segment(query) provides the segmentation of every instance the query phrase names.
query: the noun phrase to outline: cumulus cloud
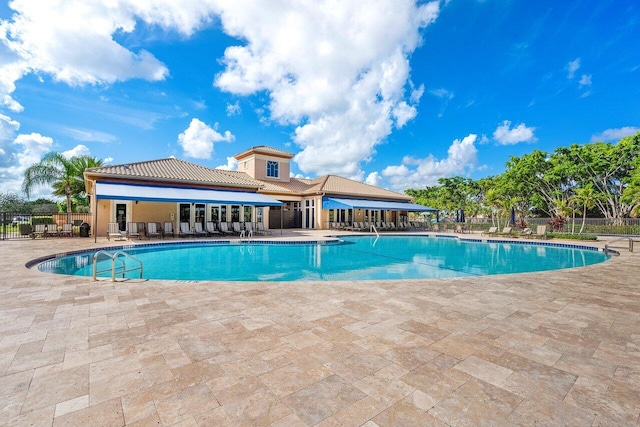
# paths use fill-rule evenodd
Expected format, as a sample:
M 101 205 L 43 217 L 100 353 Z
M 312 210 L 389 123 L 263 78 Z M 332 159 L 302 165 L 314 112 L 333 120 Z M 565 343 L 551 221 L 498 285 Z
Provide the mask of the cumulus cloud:
M 238 161 L 234 158 L 236 157 L 227 157 L 227 163 L 224 165 L 220 165 L 215 168 L 218 169 L 233 171 L 237 171 L 238 169 Z
M 511 129 L 511 121 L 505 120 L 502 124 L 497 127 L 493 134 L 494 140 L 500 145 L 512 145 L 523 142 L 534 142 L 538 139 L 534 135 L 535 127 L 527 127 L 523 122 Z
M 219 142 L 231 142 L 236 138 L 228 130 L 221 134 L 217 132 L 218 123 L 215 123 L 213 128 L 209 126 L 197 118 L 193 118 L 186 130 L 178 136 L 178 141 L 187 156 L 200 159 L 209 159 L 214 149 L 214 143 Z
M 573 79 L 575 75 L 575 74 L 580 67 L 581 65 L 581 60 L 582 59 L 578 58 L 568 63 L 566 68 L 568 73 L 568 79 Z
M 112 1 L 56 0 L 46 1 L 14 0 L 8 3 L 14 14 L 8 20 L 0 20 L 0 57 L 5 58 L 0 63 L 0 104 L 19 112 L 22 107 L 11 95 L 15 89 L 15 82 L 28 73 L 49 74 L 53 79 L 70 85 L 105 84 L 137 78 L 153 81 L 165 79 L 170 72 L 163 63 L 146 50 L 134 50 L 125 47 L 114 40 L 114 35 L 132 34 L 141 23 L 188 36 L 211 22 L 214 15 L 213 3 L 196 0 L 185 0 L 178 2 L 163 0 L 126 0 Z
M 269 120 L 297 126 L 292 139 L 302 150 L 294 159 L 303 172 L 321 174 L 331 173 L 355 177 L 364 177 L 360 164 L 375 155 L 375 148 L 396 128 L 401 128 L 417 114 L 416 105 L 424 89 L 411 87 L 409 57 L 421 42 L 420 30 L 435 20 L 439 12 L 439 1 L 418 5 L 412 0 L 370 0 L 358 2 L 281 2 L 276 9 L 270 1 L 243 0 L 220 4 L 218 9 L 223 29 L 228 34 L 244 41 L 244 45 L 227 47 L 222 62 L 226 68 L 215 77 L 214 84 L 222 90 L 239 95 L 250 95 L 265 91 L 268 95 Z
M 477 150 L 475 144 L 478 136 L 474 134 L 470 134 L 461 140 L 455 139 L 448 150 L 448 154 L 446 158 L 440 160 L 431 155 L 423 159 L 407 156 L 402 161 L 402 165 L 392 165 L 387 167 L 382 171 L 382 175 L 390 182 L 392 188 L 399 191 L 409 188 L 422 188 L 428 185 L 435 185 L 438 179 L 442 177 L 461 175 L 470 170 L 474 169 L 477 162 Z
M 579 84 L 580 87 L 591 86 L 592 84 L 592 77 L 591 75 L 583 74 L 580 79 Z
M 22 185 L 24 172 L 26 168 L 40 161 L 43 155 L 50 151 L 53 145 L 53 139 L 38 133 L 24 134 L 20 134 L 14 137 L 11 134 L 11 129 L 17 130 L 16 124 L 10 124 L 8 129 L 5 125 L 0 125 L 0 129 L 5 128 L 0 133 L 2 136 L 0 143 L 1 150 L 4 152 L 3 159 L 0 163 L 0 192 L 7 192 L 20 193 Z M 32 196 L 36 198 L 41 197 L 49 197 L 51 193 L 51 189 L 47 187 L 35 188 Z M 4 122 L 0 119 L 0 124 Z
M 631 136 L 640 131 L 640 127 L 629 126 L 618 128 L 613 128 L 607 129 L 599 134 L 593 135 L 591 138 L 591 142 L 616 141 L 627 136 Z
M 383 182 L 383 177 L 376 171 L 375 171 L 366 176 L 365 183 L 375 186 L 381 186 Z
M 84 145 L 80 144 L 69 150 L 65 151 L 61 153 L 64 157 L 69 158 L 79 156 L 90 156 L 90 152 L 89 148 Z

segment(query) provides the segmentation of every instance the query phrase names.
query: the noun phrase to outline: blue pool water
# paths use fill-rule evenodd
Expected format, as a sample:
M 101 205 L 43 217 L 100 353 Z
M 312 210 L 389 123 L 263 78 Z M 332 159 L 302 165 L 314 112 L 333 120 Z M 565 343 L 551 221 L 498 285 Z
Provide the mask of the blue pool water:
M 534 243 L 500 243 L 473 241 L 442 237 L 426 236 L 349 236 L 335 242 L 284 244 L 257 242 L 246 244 L 231 244 L 215 241 L 180 244 L 146 245 L 127 247 L 125 251 L 143 262 L 145 279 L 240 281 L 368 280 L 466 277 L 471 276 L 541 271 L 585 266 L 605 261 L 609 257 L 602 252 L 584 247 L 580 248 Z M 41 271 L 69 275 L 92 276 L 93 251 L 49 259 L 38 266 Z M 109 269 L 110 261 L 100 261 L 97 270 Z M 136 272 L 126 277 L 139 277 Z

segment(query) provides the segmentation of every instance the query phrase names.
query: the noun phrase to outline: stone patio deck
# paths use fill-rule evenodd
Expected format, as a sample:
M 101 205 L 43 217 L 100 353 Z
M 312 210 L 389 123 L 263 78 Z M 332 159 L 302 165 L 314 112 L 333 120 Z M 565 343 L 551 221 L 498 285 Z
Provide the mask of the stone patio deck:
M 597 266 L 551 272 L 483 277 L 470 279 L 293 283 L 252 283 L 155 281 L 93 282 L 87 278 L 51 275 L 24 268 L 25 262 L 42 255 L 109 244 L 103 239 L 67 239 L 0 241 L 0 425 L 72 425 L 257 426 L 407 426 L 550 425 L 585 426 L 638 425 L 640 414 L 640 254 L 621 250 L 621 255 Z M 320 234 L 297 232 L 285 237 L 310 238 Z

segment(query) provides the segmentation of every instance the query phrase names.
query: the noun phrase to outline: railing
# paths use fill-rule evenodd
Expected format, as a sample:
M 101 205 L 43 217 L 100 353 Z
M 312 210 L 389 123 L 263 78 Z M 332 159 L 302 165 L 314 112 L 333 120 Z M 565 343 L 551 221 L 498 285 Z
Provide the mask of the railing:
M 249 230 L 248 233 L 246 230 L 242 230 L 239 237 L 239 239 L 242 243 L 244 241 L 249 242 L 252 240 L 253 236 L 253 230 Z
M 91 224 L 92 213 L 72 213 L 68 215 L 64 213 L 47 214 L 39 213 L 7 212 L 0 212 L 0 240 L 20 239 L 29 238 L 34 229 L 36 224 L 46 224 L 50 234 L 55 234 L 51 227 L 60 227 L 64 224 L 68 223 L 72 224 L 73 236 L 79 236 L 79 226 L 84 222 Z
M 628 239 L 628 246 L 629 252 L 633 252 L 634 250 L 634 240 L 632 237 L 624 236 L 605 243 L 605 251 L 607 251 L 613 246 L 610 246 L 614 243 Z
M 110 271 L 111 273 L 111 281 L 115 283 L 116 275 L 121 274 L 124 279 L 126 273 L 139 270 L 140 274 L 139 278 L 142 279 L 143 271 L 142 262 L 124 251 L 117 251 L 112 254 L 104 250 L 100 250 L 94 254 L 93 261 L 93 280 L 97 281 L 98 274 Z M 98 270 L 97 265 L 98 261 L 101 256 L 105 259 L 111 259 L 111 267 L 106 269 Z M 139 266 L 128 269 L 126 267 L 126 259 L 130 259 L 138 264 Z

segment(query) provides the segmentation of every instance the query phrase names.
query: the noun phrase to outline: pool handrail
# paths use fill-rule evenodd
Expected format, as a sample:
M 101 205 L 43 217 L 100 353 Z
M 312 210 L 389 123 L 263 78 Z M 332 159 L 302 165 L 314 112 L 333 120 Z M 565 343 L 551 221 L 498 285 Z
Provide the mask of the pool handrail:
M 102 273 L 111 270 L 111 281 L 115 283 L 116 274 L 122 274 L 122 278 L 125 278 L 125 273 L 138 270 L 140 271 L 140 279 L 142 279 L 143 273 L 143 266 L 141 261 L 124 251 L 120 250 L 112 254 L 105 250 L 100 250 L 93 255 L 93 281 L 98 281 L 97 277 L 98 273 Z M 101 255 L 107 258 L 111 259 L 111 268 L 109 269 L 97 270 L 97 262 L 100 256 Z M 133 268 L 127 269 L 126 266 L 126 261 L 120 258 L 122 256 L 138 263 L 138 266 Z M 118 261 L 121 262 L 121 266 L 117 266 Z

